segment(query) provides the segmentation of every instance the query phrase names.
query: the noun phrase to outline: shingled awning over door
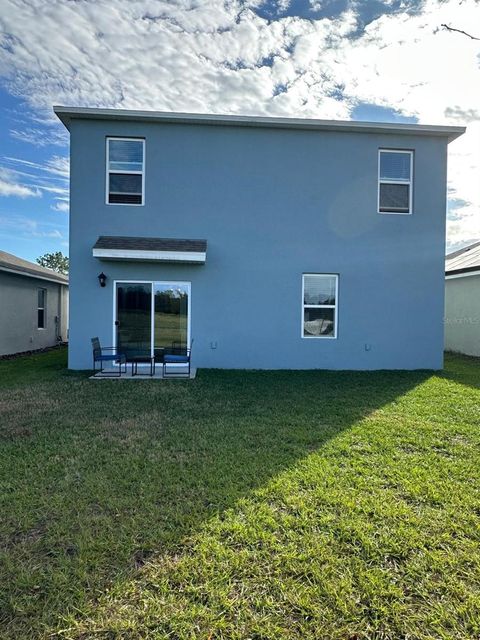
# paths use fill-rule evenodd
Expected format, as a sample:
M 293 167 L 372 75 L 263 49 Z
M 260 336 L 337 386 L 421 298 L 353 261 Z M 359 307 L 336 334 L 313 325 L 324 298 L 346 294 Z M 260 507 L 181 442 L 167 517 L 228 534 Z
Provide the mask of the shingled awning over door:
M 185 239 L 142 237 L 100 236 L 93 248 L 93 257 L 103 260 L 111 260 L 178 263 L 197 264 L 204 264 L 206 260 L 207 241 L 198 239 Z

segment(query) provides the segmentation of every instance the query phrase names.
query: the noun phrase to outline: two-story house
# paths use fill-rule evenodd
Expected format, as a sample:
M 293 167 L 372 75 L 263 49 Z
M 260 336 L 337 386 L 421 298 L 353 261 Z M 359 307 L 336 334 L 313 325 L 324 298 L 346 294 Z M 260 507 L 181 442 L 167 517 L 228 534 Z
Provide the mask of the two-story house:
M 144 348 L 159 359 L 174 344 L 189 345 L 194 337 L 193 361 L 197 367 L 287 369 L 440 369 L 443 362 L 444 262 L 446 203 L 447 143 L 465 132 L 463 127 L 371 123 L 56 107 L 54 111 L 71 133 L 70 275 L 70 323 L 69 366 L 74 369 L 91 368 L 91 338 L 98 335 L 103 343 L 116 346 L 128 355 Z

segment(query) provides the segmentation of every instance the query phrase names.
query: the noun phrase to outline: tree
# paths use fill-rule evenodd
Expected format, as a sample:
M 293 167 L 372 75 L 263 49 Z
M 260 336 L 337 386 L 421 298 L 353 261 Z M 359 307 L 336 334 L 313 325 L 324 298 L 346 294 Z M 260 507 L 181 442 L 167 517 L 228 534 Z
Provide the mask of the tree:
M 65 275 L 68 274 L 69 268 L 69 258 L 59 251 L 53 253 L 47 253 L 37 258 L 36 262 L 43 267 L 48 268 L 52 270 Z
M 463 30 L 443 23 L 441 26 L 443 29 L 449 31 L 449 32 L 458 33 L 469 38 L 473 40 L 480 41 L 480 37 L 477 37 L 477 35 L 473 35 L 470 33 Z M 459 0 L 459 5 L 460 5 L 464 4 L 465 0 Z M 474 0 L 475 4 L 480 4 L 480 0 Z
M 472 35 L 471 34 L 459 29 L 455 28 L 452 27 L 446 24 L 441 24 L 441 27 L 451 32 L 456 32 L 468 37 L 473 40 L 480 40 L 480 38 Z

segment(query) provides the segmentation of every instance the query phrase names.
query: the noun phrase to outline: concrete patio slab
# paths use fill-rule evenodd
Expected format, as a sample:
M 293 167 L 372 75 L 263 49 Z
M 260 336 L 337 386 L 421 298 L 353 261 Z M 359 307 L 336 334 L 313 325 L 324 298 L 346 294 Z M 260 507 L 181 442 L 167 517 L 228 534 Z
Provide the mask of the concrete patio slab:
M 155 373 L 153 376 L 148 375 L 149 367 L 145 367 L 145 373 L 139 374 L 132 376 L 132 370 L 131 365 L 127 365 L 127 373 L 124 373 L 120 376 L 117 375 L 117 370 L 113 368 L 104 369 L 102 373 L 110 375 L 99 376 L 98 374 L 90 376 L 90 380 L 138 380 L 142 381 L 149 380 L 162 380 L 164 379 L 161 365 L 157 365 Z M 197 371 L 198 369 L 191 367 L 189 379 L 185 376 L 168 376 L 165 380 L 180 380 L 195 379 Z

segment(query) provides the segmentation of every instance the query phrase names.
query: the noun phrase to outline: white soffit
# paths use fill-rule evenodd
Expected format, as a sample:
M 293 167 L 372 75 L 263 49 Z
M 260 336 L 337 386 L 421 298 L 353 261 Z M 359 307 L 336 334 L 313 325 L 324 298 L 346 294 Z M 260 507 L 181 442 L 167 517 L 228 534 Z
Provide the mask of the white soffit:
M 206 252 L 180 251 L 162 251 L 142 250 L 103 248 L 93 248 L 93 257 L 103 260 L 112 260 L 135 261 L 187 263 L 202 264 L 206 262 Z

